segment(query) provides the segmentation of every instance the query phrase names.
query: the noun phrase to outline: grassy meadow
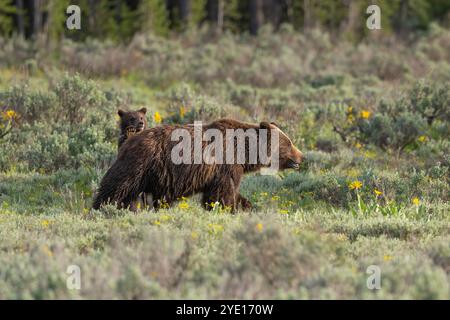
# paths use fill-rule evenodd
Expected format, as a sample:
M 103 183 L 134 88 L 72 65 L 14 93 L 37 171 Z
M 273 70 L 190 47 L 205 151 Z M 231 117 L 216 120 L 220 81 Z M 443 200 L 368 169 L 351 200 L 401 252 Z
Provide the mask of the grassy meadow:
M 303 35 L 284 25 L 276 34 L 266 27 L 256 36 L 224 34 L 220 39 L 198 30 L 168 39 L 142 34 L 125 46 L 91 39 L 82 44 L 64 40 L 57 55 L 38 44 L 17 39 L 0 39 L 0 299 L 430 299 L 450 299 L 450 238 L 449 171 L 450 159 L 450 31 L 433 25 L 428 32 L 407 43 L 388 38 L 370 38 L 358 44 L 335 40 L 317 29 Z M 252 201 L 255 211 L 232 214 L 218 207 L 209 213 L 201 208 L 198 196 L 181 200 L 172 207 L 155 212 L 141 208 L 138 214 L 108 206 L 99 211 L 90 210 L 93 192 L 117 153 L 118 108 L 133 110 L 147 106 L 149 126 L 211 120 L 224 117 L 253 122 L 268 120 L 277 122 L 305 155 L 306 161 L 299 173 L 289 169 L 274 176 L 247 175 L 241 186 L 242 194 Z M 69 265 L 80 266 L 82 288 L 73 291 L 66 286 Z M 371 290 L 367 286 L 369 265 L 381 268 L 381 289 Z

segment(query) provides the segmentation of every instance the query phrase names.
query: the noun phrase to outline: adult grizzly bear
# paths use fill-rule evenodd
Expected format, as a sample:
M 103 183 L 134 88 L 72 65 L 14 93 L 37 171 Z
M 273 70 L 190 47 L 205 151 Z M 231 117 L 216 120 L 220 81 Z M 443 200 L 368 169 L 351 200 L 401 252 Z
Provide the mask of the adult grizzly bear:
M 170 204 L 180 198 L 203 192 L 202 203 L 206 209 L 212 208 L 209 204 L 218 202 L 224 206 L 230 207 L 233 213 L 240 205 L 245 209 L 251 208 L 251 203 L 239 194 L 239 186 L 243 175 L 271 165 L 272 158 L 266 159 L 259 153 L 255 156 L 253 146 L 267 144 L 266 155 L 278 154 L 276 161 L 279 169 L 298 168 L 303 156 L 290 140 L 274 123 L 262 122 L 258 125 L 227 119 L 222 119 L 205 126 L 187 125 L 169 125 L 152 128 L 129 138 L 120 149 L 117 160 L 106 173 L 101 182 L 93 203 L 93 208 L 98 209 L 105 203 L 114 203 L 121 207 L 135 210 L 133 202 L 141 192 L 152 193 L 155 207 L 160 200 Z M 233 161 L 215 161 L 220 157 L 220 152 L 230 154 Z M 243 135 L 248 135 L 242 149 L 238 139 Z M 180 148 L 181 140 L 187 146 L 188 150 Z M 200 163 L 198 160 L 196 147 L 200 147 Z M 195 138 L 200 129 L 200 144 Z M 182 156 L 183 162 L 179 163 L 179 159 L 173 155 Z M 204 139 L 210 132 L 214 133 L 211 137 Z M 180 132 L 187 133 L 182 140 Z M 220 138 L 220 134 L 227 135 L 226 139 Z M 215 149 L 210 147 L 215 140 Z M 229 132 L 237 134 L 228 136 Z

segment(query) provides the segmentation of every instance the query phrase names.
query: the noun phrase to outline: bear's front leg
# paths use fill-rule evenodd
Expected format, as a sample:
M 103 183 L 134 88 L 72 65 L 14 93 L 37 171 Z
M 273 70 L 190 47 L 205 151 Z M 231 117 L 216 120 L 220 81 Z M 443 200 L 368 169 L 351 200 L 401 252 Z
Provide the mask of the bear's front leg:
M 238 194 L 236 194 L 234 183 L 232 179 L 224 179 L 218 183 L 214 184 L 214 185 L 207 188 L 203 192 L 203 200 L 202 198 L 203 205 L 206 210 L 211 210 L 215 207 L 211 204 L 218 202 L 225 208 L 230 208 L 231 212 L 235 213 L 237 209 L 238 199 Z
M 120 205 L 119 208 L 123 209 L 127 209 L 135 213 L 138 211 L 139 201 L 140 201 L 140 197 L 133 197 L 130 195 L 124 199 L 123 200 Z

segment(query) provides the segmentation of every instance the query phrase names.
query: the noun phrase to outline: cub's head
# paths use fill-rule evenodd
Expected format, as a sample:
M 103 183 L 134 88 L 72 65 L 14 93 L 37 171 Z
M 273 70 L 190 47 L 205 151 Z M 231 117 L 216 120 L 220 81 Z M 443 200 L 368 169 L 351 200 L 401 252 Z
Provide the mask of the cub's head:
M 120 109 L 118 110 L 118 114 L 120 117 L 120 127 L 122 134 L 130 135 L 141 132 L 147 128 L 147 123 L 146 116 L 147 108 L 143 108 L 136 111 L 124 111 Z
M 279 170 L 289 169 L 293 169 L 298 170 L 303 159 L 303 155 L 301 151 L 293 144 L 291 140 L 275 123 L 261 122 L 260 124 L 260 128 L 269 130 L 269 132 L 275 132 L 271 130 L 275 130 L 278 134 L 279 156 Z

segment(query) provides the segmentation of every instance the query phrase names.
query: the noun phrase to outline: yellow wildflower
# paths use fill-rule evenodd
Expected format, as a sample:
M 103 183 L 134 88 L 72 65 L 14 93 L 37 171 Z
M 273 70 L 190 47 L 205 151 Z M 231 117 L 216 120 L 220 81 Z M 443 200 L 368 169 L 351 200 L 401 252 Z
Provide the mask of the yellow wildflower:
M 51 223 L 50 221 L 45 219 L 46 220 L 41 221 L 41 225 L 45 228 L 49 227 Z
M 379 196 L 383 194 L 384 193 L 376 189 L 374 189 L 374 194 L 375 192 L 376 196 Z
M 194 231 L 192 231 L 191 234 L 191 238 L 194 240 L 198 238 L 198 233 Z
M 359 149 L 363 148 L 362 147 L 362 144 L 358 142 L 358 143 L 355 144 L 355 147 Z
M 262 232 L 263 230 L 263 224 L 262 223 L 258 223 L 256 226 L 256 228 L 258 232 Z
M 17 118 L 17 114 L 13 109 L 12 111 L 11 109 L 6 111 L 2 114 L 2 118 L 5 120 L 11 120 L 15 118 Z
M 276 195 L 272 197 L 271 200 L 276 201 L 280 199 L 280 197 Z
M 212 202 L 208 204 L 207 205 L 213 209 L 215 209 L 215 207 L 219 205 L 219 202 Z
M 370 159 L 374 159 L 376 157 L 376 153 L 373 151 L 367 151 L 365 152 L 364 152 L 363 156 L 366 158 Z
M 356 180 L 349 184 L 349 188 L 353 190 L 357 190 L 361 188 L 362 187 L 362 183 L 360 181 Z
M 360 116 L 361 118 L 365 119 L 369 119 L 371 115 L 371 112 L 366 110 L 362 110 L 364 111 L 361 111 Z
M 388 261 L 392 260 L 394 258 L 392 256 L 388 255 L 384 255 L 383 260 L 387 262 Z
M 417 206 L 420 204 L 420 201 L 418 197 L 414 197 L 412 200 L 412 203 Z
M 153 119 L 155 123 L 160 123 L 162 122 L 162 118 L 159 112 L 155 112 Z
M 288 214 L 289 212 L 289 211 L 284 209 L 280 209 L 278 212 L 280 213 L 278 214 Z
M 160 201 L 158 205 L 159 205 L 159 208 L 164 209 L 168 209 L 170 207 L 168 203 L 166 201 L 162 200 L 163 201 Z
M 268 196 L 268 193 L 266 192 L 261 192 L 260 195 L 266 197 L 264 196 Z
M 418 139 L 419 142 L 423 142 L 422 143 L 427 141 L 427 137 L 423 135 L 421 136 L 419 136 Z
M 184 118 L 186 112 L 186 108 L 183 106 L 181 106 L 179 112 L 181 118 Z
M 157 226 L 161 225 L 161 222 L 159 220 L 155 220 L 153 223 L 155 225 L 159 225 Z
M 189 204 L 187 202 L 183 201 L 184 202 L 180 202 L 178 206 L 180 209 L 184 210 L 189 208 Z

